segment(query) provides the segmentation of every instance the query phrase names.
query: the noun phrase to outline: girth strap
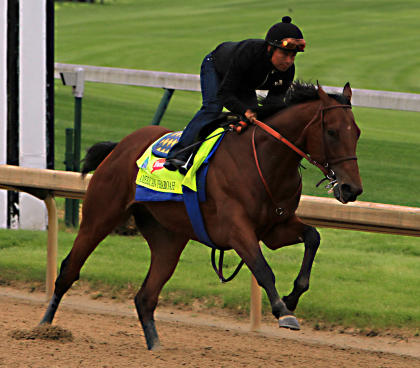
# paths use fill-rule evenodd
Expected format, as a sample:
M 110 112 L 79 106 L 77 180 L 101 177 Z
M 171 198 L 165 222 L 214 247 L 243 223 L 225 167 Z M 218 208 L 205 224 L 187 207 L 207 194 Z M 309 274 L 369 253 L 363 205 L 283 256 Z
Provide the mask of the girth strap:
M 222 272 L 224 255 L 224 250 L 220 250 L 219 263 L 217 268 L 216 263 L 216 256 L 215 258 L 217 248 L 212 248 L 211 257 L 211 259 L 212 265 L 221 282 L 224 283 L 231 281 L 238 273 L 242 267 L 244 263 L 242 259 L 230 277 L 226 278 L 223 275 L 223 270 Z

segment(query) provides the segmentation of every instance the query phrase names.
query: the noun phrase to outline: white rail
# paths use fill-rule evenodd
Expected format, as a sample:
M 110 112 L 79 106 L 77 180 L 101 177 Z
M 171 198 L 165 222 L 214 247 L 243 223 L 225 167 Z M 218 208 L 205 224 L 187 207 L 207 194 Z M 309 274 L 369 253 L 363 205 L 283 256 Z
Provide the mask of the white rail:
M 199 75 L 142 70 L 107 67 L 102 67 L 86 65 L 55 63 L 55 77 L 60 78 L 59 72 L 74 71 L 82 67 L 84 71 L 85 81 L 151 87 L 180 90 L 195 91 L 201 91 Z M 353 88 L 353 93 L 352 102 L 354 106 L 385 109 L 390 109 L 420 112 L 420 94 L 381 91 Z M 341 92 L 343 88 L 325 86 L 326 92 Z

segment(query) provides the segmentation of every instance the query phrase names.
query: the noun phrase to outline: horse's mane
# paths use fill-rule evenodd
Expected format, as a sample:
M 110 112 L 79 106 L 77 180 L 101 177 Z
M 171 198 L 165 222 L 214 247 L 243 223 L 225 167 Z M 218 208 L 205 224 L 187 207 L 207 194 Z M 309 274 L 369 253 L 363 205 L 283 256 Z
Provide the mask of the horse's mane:
M 288 89 L 286 93 L 281 99 L 274 102 L 267 102 L 263 101 L 261 106 L 257 107 L 257 114 L 260 119 L 263 119 L 281 110 L 294 105 L 310 101 L 319 99 L 317 88 L 314 84 L 301 81 L 297 80 L 298 81 L 293 82 L 289 89 Z M 352 105 L 347 97 L 341 94 L 335 94 L 329 93 L 328 95 L 333 98 L 337 100 L 339 103 L 343 104 Z

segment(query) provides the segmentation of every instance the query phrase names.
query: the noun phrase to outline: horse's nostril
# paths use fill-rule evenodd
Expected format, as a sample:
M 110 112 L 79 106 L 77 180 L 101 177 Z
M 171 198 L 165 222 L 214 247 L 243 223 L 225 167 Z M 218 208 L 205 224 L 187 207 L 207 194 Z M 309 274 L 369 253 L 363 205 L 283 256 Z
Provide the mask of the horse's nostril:
M 341 191 L 344 193 L 349 193 L 353 192 L 351 190 L 351 186 L 348 184 L 342 184 L 341 187 Z
M 348 184 L 342 184 L 340 187 L 342 197 L 346 202 L 355 201 L 357 197 L 357 196 L 361 194 L 362 190 L 361 188 L 354 188 L 350 185 Z

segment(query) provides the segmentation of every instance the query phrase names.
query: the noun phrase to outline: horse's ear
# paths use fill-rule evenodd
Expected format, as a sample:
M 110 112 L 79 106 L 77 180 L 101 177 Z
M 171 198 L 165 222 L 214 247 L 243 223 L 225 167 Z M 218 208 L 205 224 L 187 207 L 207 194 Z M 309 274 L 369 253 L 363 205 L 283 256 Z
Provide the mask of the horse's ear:
M 323 90 L 318 81 L 317 82 L 318 94 L 321 100 L 321 101 L 326 102 L 328 101 L 328 97 L 327 93 Z
M 352 94 L 352 90 L 350 86 L 350 84 L 351 83 L 347 82 L 344 87 L 343 90 L 343 95 L 348 98 L 349 101 L 351 101 Z

